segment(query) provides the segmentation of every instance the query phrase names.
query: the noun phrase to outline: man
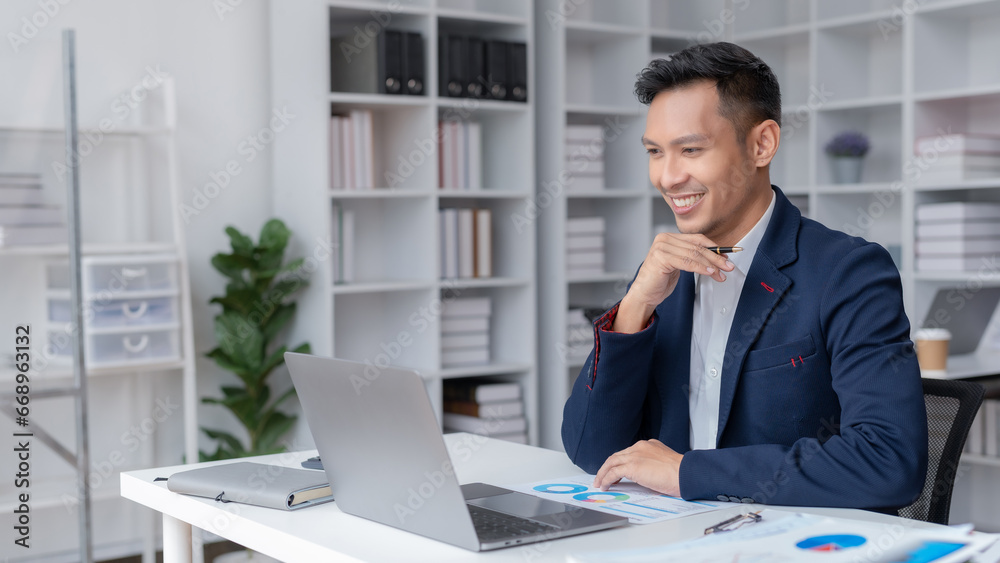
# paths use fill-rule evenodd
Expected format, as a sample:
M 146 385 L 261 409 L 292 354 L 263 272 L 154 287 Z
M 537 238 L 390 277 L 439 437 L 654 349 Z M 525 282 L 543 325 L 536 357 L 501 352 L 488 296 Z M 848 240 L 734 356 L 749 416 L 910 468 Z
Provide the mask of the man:
M 649 108 L 643 142 L 649 156 L 650 179 L 670 206 L 681 234 L 659 233 L 622 301 L 595 322 L 596 347 L 577 380 L 564 412 L 563 442 L 570 459 L 595 476 L 594 486 L 604 490 L 624 477 L 673 496 L 790 505 L 837 506 L 888 510 L 909 504 L 921 493 L 927 463 L 926 415 L 918 369 L 903 308 L 899 275 L 883 247 L 830 229 L 804 217 L 770 181 L 768 168 L 780 142 L 780 96 L 778 83 L 768 66 L 746 49 L 727 43 L 692 46 L 668 59 L 655 60 L 639 75 L 634 91 Z M 720 255 L 707 247 L 742 247 L 743 251 Z

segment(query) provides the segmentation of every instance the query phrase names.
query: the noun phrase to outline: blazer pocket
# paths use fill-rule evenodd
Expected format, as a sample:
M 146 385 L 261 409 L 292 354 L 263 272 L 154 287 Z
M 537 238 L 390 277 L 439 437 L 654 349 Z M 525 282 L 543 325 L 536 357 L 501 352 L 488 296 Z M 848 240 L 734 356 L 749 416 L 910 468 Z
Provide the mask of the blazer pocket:
M 815 345 L 811 334 L 789 343 L 783 344 L 762 349 L 752 350 L 747 353 L 743 368 L 743 373 L 786 365 L 792 366 L 793 358 L 797 363 L 800 359 L 805 360 L 816 353 Z

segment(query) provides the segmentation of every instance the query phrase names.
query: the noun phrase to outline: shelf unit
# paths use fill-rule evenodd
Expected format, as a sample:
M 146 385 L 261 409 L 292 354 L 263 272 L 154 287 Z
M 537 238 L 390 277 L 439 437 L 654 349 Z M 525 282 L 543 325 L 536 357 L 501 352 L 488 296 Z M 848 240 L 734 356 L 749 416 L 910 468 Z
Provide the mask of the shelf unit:
M 96 361 L 90 356 L 85 371 L 88 389 L 91 469 L 87 476 L 91 490 L 94 555 L 102 559 L 142 553 L 147 562 L 155 558 L 157 529 L 152 516 L 119 497 L 117 483 L 120 471 L 166 464 L 197 458 L 197 399 L 189 277 L 183 224 L 177 212 L 179 201 L 175 131 L 176 119 L 173 78 L 166 77 L 131 114 L 130 122 L 117 122 L 83 153 L 86 132 L 95 140 L 97 127 L 80 127 L 82 248 L 85 277 L 90 263 L 110 271 L 131 260 L 140 266 L 150 259 L 172 272 L 171 288 L 156 293 L 128 290 L 128 281 L 115 287 L 94 280 L 83 295 L 85 315 L 110 310 L 106 306 L 129 298 L 129 314 L 135 319 L 143 318 L 147 298 L 170 299 L 170 320 L 157 326 L 170 331 L 174 353 L 158 360 Z M 39 438 L 42 431 L 70 449 L 75 425 L 73 399 L 64 392 L 73 385 L 73 369 L 67 358 L 56 355 L 46 338 L 48 331 L 70 337 L 69 320 L 55 321 L 49 317 L 49 299 L 69 301 L 70 289 L 46 289 L 50 264 L 67 262 L 68 244 L 0 247 L 0 265 L 11 274 L 0 302 L 6 320 L 32 325 L 31 418 L 33 423 L 31 488 L 32 512 L 52 525 L 31 531 L 32 557 L 75 558 L 78 539 L 64 530 L 75 529 L 77 478 L 73 468 Z M 64 129 L 23 124 L 0 125 L 0 171 L 40 173 L 46 204 L 68 206 L 65 182 L 56 165 L 65 165 Z M 85 337 L 127 338 L 134 352 L 145 346 L 132 327 L 87 327 Z M 13 386 L 12 359 L 5 356 L 0 371 L 0 380 Z M 170 440 L 184 441 L 184 452 L 166 451 L 163 444 Z M 15 497 L 12 482 L 2 488 L 4 499 Z M 15 447 L 9 435 L 2 442 L 6 450 Z
M 913 326 L 918 328 L 938 288 L 958 286 L 973 290 L 984 285 L 1000 286 L 1000 265 L 984 272 L 916 273 L 913 238 L 915 205 L 939 201 L 1000 201 L 1000 178 L 922 186 L 913 175 L 915 139 L 944 131 L 1000 132 L 1000 69 L 994 60 L 1000 40 L 994 31 L 1000 26 L 1000 2 L 993 0 L 937 0 L 903 5 L 889 0 L 781 0 L 684 2 L 680 0 L 631 0 L 627 2 L 574 4 L 545 0 L 536 3 L 539 82 L 538 132 L 540 186 L 560 176 L 564 159 L 563 139 L 566 123 L 599 123 L 611 116 L 623 116 L 629 127 L 605 149 L 606 191 L 577 194 L 568 189 L 539 217 L 539 333 L 542 446 L 561 449 L 560 424 L 569 386 L 579 373 L 581 360 L 558 354 L 566 345 L 565 311 L 570 304 L 611 305 L 621 297 L 653 238 L 652 227 L 673 225 L 672 214 L 657 192 L 642 200 L 631 193 L 649 189 L 645 156 L 639 142 L 646 113 L 641 109 L 630 115 L 622 109 L 636 106 L 631 91 L 635 76 L 650 60 L 696 43 L 726 40 L 743 45 L 769 63 L 781 83 L 783 98 L 782 145 L 771 167 L 771 178 L 805 214 L 827 225 L 884 244 L 896 255 L 902 278 L 905 307 Z M 566 279 L 564 221 L 584 210 L 602 214 L 609 220 L 606 252 L 615 259 L 614 270 L 628 271 L 626 283 L 620 283 L 616 274 L 590 279 Z M 823 144 L 834 135 L 849 128 L 865 132 L 872 141 L 861 185 L 834 185 Z M 950 377 L 965 378 L 997 374 L 997 355 L 986 343 L 994 340 L 989 332 L 977 353 L 954 358 Z
M 275 212 L 293 227 L 302 255 L 330 237 L 333 203 L 355 213 L 355 282 L 334 285 L 330 262 L 321 262 L 301 298 L 292 339 L 310 341 L 314 353 L 371 363 L 388 358 L 393 364 L 419 369 L 440 419 L 442 382 L 449 378 L 478 377 L 521 383 L 530 443 L 538 443 L 537 405 L 535 232 L 533 226 L 520 226 L 515 220 L 535 199 L 533 15 L 529 0 L 416 0 L 411 2 L 306 0 L 271 6 L 272 101 L 296 114 L 296 122 L 274 140 L 274 174 Z M 330 92 L 330 37 L 357 29 L 382 28 L 419 32 L 425 44 L 425 96 L 410 96 Z M 528 103 L 438 97 L 438 35 L 453 32 L 528 44 Z M 420 147 L 433 142 L 434 152 L 412 160 L 412 171 L 393 187 L 354 191 L 330 190 L 328 124 L 330 113 L 357 109 L 372 110 L 376 185 L 386 172 L 393 172 Z M 492 211 L 493 278 L 440 280 L 439 208 L 486 207 Z M 490 365 L 443 369 L 441 362 L 440 303 L 456 297 L 491 297 L 492 301 Z M 439 191 L 436 136 L 438 120 L 474 120 L 482 125 L 483 190 Z M 312 440 L 302 424 L 296 434 L 303 444 Z

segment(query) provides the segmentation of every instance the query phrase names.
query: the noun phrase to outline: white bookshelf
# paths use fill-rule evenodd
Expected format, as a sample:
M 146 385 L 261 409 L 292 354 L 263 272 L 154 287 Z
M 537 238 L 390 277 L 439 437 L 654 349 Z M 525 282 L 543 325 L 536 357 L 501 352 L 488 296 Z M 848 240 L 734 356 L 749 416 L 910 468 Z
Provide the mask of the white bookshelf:
M 1000 272 L 916 273 L 913 239 L 915 205 L 940 201 L 1000 201 L 1000 178 L 928 185 L 912 181 L 914 140 L 950 126 L 953 132 L 1000 132 L 1000 68 L 994 62 L 1000 42 L 1000 2 L 993 0 L 941 0 L 921 2 L 915 10 L 888 0 L 758 0 L 754 2 L 651 0 L 583 4 L 563 19 L 544 16 L 561 13 L 559 0 L 541 0 L 536 5 L 539 93 L 538 106 L 539 185 L 562 172 L 564 131 L 566 123 L 600 123 L 606 116 L 622 115 L 632 127 L 605 151 L 607 190 L 577 194 L 568 190 L 539 217 L 539 339 L 542 445 L 561 450 L 560 424 L 567 393 L 583 362 L 558 354 L 565 346 L 564 312 L 570 304 L 610 305 L 619 299 L 651 242 L 653 225 L 672 225 L 672 214 L 658 193 L 636 200 L 632 192 L 651 193 L 645 155 L 639 142 L 646 112 L 635 103 L 631 90 L 635 76 L 651 59 L 698 42 L 729 40 L 746 47 L 770 64 L 781 84 L 783 97 L 782 145 L 771 169 L 772 180 L 809 216 L 839 230 L 846 230 L 887 246 L 900 246 L 904 302 L 913 327 L 918 328 L 938 287 L 1000 285 Z M 567 280 L 564 263 L 566 218 L 585 212 L 596 212 L 609 219 L 606 249 L 615 274 Z M 866 132 L 872 143 L 860 185 L 835 185 L 823 145 L 834 135 L 849 128 Z M 996 353 L 981 346 L 978 353 L 955 358 L 951 377 L 963 378 L 997 374 Z M 633 116 L 624 109 L 637 107 Z
M 297 115 L 295 123 L 275 138 L 273 171 L 276 214 L 289 224 L 301 244 L 298 254 L 310 254 L 316 240 L 329 238 L 333 203 L 355 213 L 355 282 L 334 285 L 330 262 L 320 263 L 301 299 L 292 338 L 310 342 L 315 353 L 371 363 L 405 337 L 391 363 L 419 369 L 440 417 L 442 381 L 455 378 L 483 378 L 521 383 L 531 443 L 538 443 L 537 396 L 535 231 L 532 225 L 520 226 L 514 221 L 535 195 L 534 107 L 534 15 L 528 0 L 421 0 L 408 2 L 307 0 L 271 5 L 272 104 L 286 106 Z M 396 172 L 400 157 L 406 158 L 420 143 L 435 139 L 439 119 L 474 120 L 482 125 L 482 190 L 446 191 L 438 189 L 437 147 L 396 186 L 356 191 L 330 190 L 328 124 L 331 112 L 366 108 L 373 112 L 376 185 L 386 170 Z M 425 49 L 425 96 L 388 95 L 330 92 L 330 37 L 379 19 L 389 28 L 421 33 Z M 528 103 L 438 97 L 438 35 L 455 31 L 485 38 L 526 42 L 528 50 L 529 77 Z M 489 208 L 492 213 L 493 278 L 440 280 L 439 208 Z M 483 296 L 492 298 L 490 365 L 442 368 L 438 308 L 442 299 Z M 299 427 L 301 440 L 309 442 L 307 431 Z

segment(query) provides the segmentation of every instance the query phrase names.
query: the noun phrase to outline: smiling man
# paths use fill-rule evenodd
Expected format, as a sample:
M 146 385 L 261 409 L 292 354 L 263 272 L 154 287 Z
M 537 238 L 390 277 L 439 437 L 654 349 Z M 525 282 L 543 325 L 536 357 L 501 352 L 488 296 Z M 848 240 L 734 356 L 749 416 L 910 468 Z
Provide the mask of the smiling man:
M 910 504 L 922 490 L 927 462 L 927 426 L 920 377 L 903 308 L 899 274 L 883 247 L 827 228 L 804 217 L 770 181 L 769 166 L 780 145 L 780 88 L 770 68 L 746 49 L 727 43 L 692 46 L 668 59 L 655 60 L 640 73 L 634 91 L 649 108 L 642 142 L 649 154 L 650 179 L 673 211 L 680 234 L 659 233 L 622 301 L 595 322 L 595 348 L 577 380 L 564 411 L 563 443 L 573 462 L 596 476 L 593 484 L 605 490 L 623 477 L 676 497 L 790 505 L 835 506 L 889 510 Z M 720 256 L 708 247 L 742 247 L 742 251 Z

